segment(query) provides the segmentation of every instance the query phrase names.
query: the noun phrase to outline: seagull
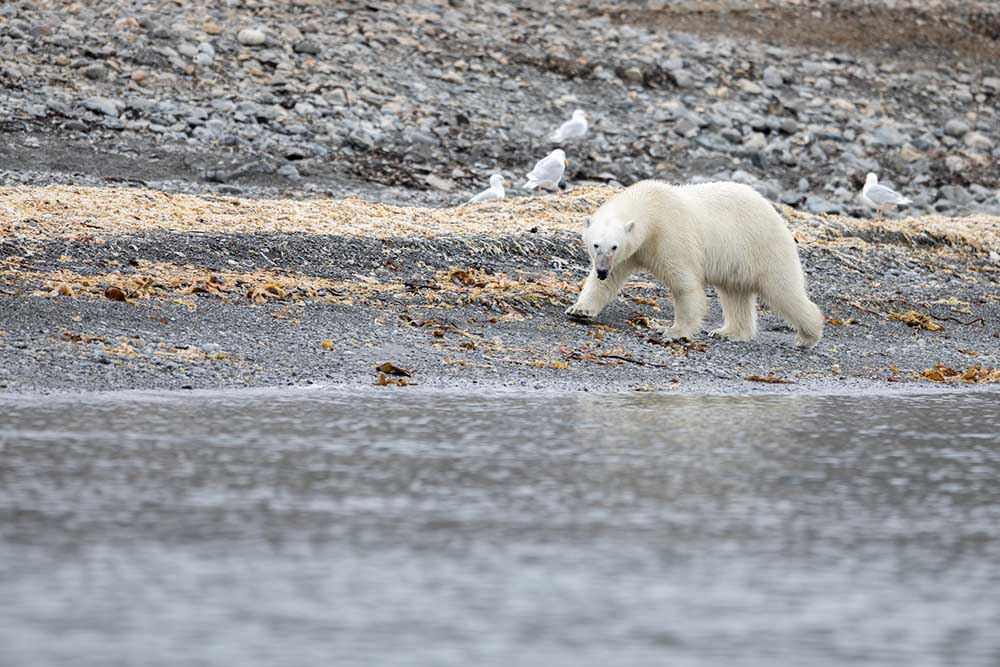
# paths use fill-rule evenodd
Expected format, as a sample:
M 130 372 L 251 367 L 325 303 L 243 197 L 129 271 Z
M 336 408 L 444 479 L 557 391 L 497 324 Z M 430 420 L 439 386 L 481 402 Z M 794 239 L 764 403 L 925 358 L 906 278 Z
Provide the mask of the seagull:
M 895 209 L 897 205 L 908 205 L 912 203 L 909 199 L 901 195 L 888 187 L 878 184 L 878 176 L 874 173 L 868 173 L 860 197 L 861 201 L 867 205 L 881 212 L 885 212 Z
M 501 200 L 505 198 L 505 187 L 510 187 L 510 183 L 505 180 L 502 174 L 496 173 L 491 175 L 489 181 L 490 187 L 476 195 L 467 201 L 465 205 L 488 201 Z
M 547 189 L 558 189 L 558 185 L 568 164 L 565 153 L 562 149 L 555 149 L 544 158 L 537 162 L 531 172 L 527 174 L 527 182 L 522 186 L 528 189 L 534 189 L 540 187 Z
M 576 139 L 585 136 L 588 130 L 588 114 L 582 110 L 578 109 L 573 112 L 571 119 L 565 122 L 555 131 L 550 136 L 550 141 L 554 143 L 561 143 L 571 139 Z

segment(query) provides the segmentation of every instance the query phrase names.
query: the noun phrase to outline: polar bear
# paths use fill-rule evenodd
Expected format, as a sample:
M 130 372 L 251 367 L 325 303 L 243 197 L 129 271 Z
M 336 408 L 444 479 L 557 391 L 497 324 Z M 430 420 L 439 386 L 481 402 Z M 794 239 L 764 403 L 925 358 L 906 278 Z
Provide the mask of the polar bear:
M 565 313 L 576 318 L 594 318 L 614 298 L 631 274 L 648 270 L 668 287 L 676 305 L 673 325 L 659 332 L 667 339 L 691 338 L 698 333 L 707 308 L 705 285 L 716 287 L 725 319 L 722 326 L 709 335 L 733 341 L 750 341 L 756 333 L 756 295 L 796 328 L 796 344 L 810 349 L 821 340 L 824 320 L 818 307 L 808 297 L 794 239 L 781 216 L 765 198 L 746 185 L 724 182 L 677 186 L 651 180 L 636 183 L 608 200 L 584 223 L 583 238 L 593 266 L 577 300 Z

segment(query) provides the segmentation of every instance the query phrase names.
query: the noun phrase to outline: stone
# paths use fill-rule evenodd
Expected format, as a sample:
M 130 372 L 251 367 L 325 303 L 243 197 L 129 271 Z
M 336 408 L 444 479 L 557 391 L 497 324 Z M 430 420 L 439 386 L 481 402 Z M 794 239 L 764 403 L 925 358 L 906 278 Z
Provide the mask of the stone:
M 964 187 L 953 185 L 947 185 L 940 188 L 940 194 L 949 201 L 958 206 L 964 206 L 975 202 L 974 198 Z
M 994 93 L 1000 93 L 1000 78 L 996 77 L 984 77 L 981 82 L 982 87 Z
M 118 101 L 104 97 L 95 96 L 82 100 L 81 106 L 86 109 L 106 116 L 117 117 L 120 112 L 120 104 Z
M 805 202 L 805 206 L 808 211 L 815 214 L 822 214 L 837 213 L 841 211 L 841 207 L 821 197 L 814 195 L 808 195 Z
M 688 88 L 694 85 L 695 80 L 692 74 L 688 71 L 683 69 L 677 70 L 670 70 L 669 75 L 675 85 L 680 88 Z
M 260 46 L 266 43 L 266 36 L 264 32 L 255 28 L 246 28 L 237 33 L 237 41 L 244 46 Z
M 302 40 L 297 42 L 293 46 L 293 51 L 300 54 L 317 55 L 321 54 L 321 47 L 316 42 L 309 40 Z
M 959 119 L 952 119 L 947 121 L 944 127 L 944 131 L 946 135 L 954 137 L 962 137 L 968 133 L 971 129 L 969 124 Z
M 362 129 L 356 129 L 348 134 L 346 138 L 346 143 L 350 146 L 358 149 L 367 151 L 373 149 L 375 145 L 375 138 L 369 133 Z
M 289 164 L 285 164 L 276 171 L 276 174 L 293 181 L 297 181 L 301 179 L 300 171 L 293 165 Z
M 908 140 L 908 136 L 893 126 L 886 125 L 878 128 L 869 135 L 870 141 L 875 144 L 881 146 L 895 147 L 904 145 Z
M 180 54 L 185 56 L 189 58 L 194 58 L 198 53 L 198 47 L 190 42 L 183 42 L 177 46 L 177 50 Z
M 633 82 L 642 82 L 644 77 L 642 71 L 639 67 L 634 66 L 626 68 L 623 72 L 623 79 Z
M 683 117 L 673 124 L 673 132 L 688 139 L 698 134 L 698 125 L 687 117 Z
M 783 85 L 784 81 L 784 77 L 781 71 L 773 66 L 770 66 L 765 68 L 763 75 L 764 84 L 770 87 L 777 87 Z
M 107 78 L 108 74 L 108 70 L 103 64 L 93 64 L 83 68 L 83 73 L 88 79 L 95 80 L 103 80 Z
M 450 192 L 455 188 L 455 183 L 449 179 L 442 178 L 433 174 L 430 174 L 425 177 L 425 183 L 438 190 L 446 192 Z
M 991 151 L 994 146 L 994 141 L 984 134 L 979 132 L 970 132 L 963 137 L 964 144 L 969 148 L 975 151 L 981 151 L 986 152 Z

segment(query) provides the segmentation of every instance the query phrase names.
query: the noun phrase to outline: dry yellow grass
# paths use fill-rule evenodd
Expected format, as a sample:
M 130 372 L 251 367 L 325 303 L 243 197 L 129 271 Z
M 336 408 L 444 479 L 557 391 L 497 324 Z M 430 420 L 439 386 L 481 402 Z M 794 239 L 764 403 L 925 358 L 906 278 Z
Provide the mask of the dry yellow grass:
M 842 234 L 860 234 L 885 232 L 907 238 L 914 238 L 922 234 L 958 246 L 964 246 L 985 252 L 1000 252 L 1000 217 L 980 214 L 961 217 L 948 217 L 936 215 L 890 219 L 870 219 L 833 215 L 817 216 L 781 205 L 780 211 L 791 224 L 793 228 L 800 229 L 807 242 L 814 240 L 817 232 L 823 231 L 823 227 L 819 228 L 806 227 L 805 222 L 817 218 L 841 230 Z
M 493 236 L 523 233 L 536 226 L 542 231 L 576 230 L 579 219 L 597 208 L 617 190 L 606 186 L 579 187 L 566 194 L 512 199 L 467 207 L 433 208 L 394 206 L 353 199 L 269 200 L 171 194 L 145 189 L 99 188 L 63 186 L 0 188 L 0 235 L 41 239 L 149 232 L 275 232 L 378 238 L 407 237 L 435 237 L 445 235 L 480 235 Z M 1000 217 L 977 215 L 959 218 L 932 216 L 886 220 L 859 219 L 842 216 L 815 216 L 785 207 L 779 208 L 804 243 L 815 242 L 827 227 L 847 235 L 886 232 L 908 238 L 922 234 L 983 251 L 1000 252 Z M 818 228 L 806 223 L 817 218 L 829 224 Z
M 22 236 L 34 238 L 72 237 L 143 232 L 282 232 L 377 238 L 481 234 L 494 235 L 527 232 L 533 225 L 546 229 L 572 229 L 580 219 L 601 204 L 614 190 L 606 187 L 582 187 L 567 195 L 520 198 L 466 207 L 430 208 L 394 206 L 353 199 L 269 200 L 171 194 L 152 190 L 61 186 L 33 187 L 0 187 L 0 236 Z

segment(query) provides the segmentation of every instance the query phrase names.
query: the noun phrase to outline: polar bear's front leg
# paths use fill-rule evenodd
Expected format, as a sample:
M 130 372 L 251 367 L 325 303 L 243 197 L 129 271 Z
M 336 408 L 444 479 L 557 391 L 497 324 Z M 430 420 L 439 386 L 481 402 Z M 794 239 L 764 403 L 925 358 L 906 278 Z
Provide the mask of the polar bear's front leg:
M 674 276 L 671 280 L 663 279 L 669 286 L 674 303 L 674 322 L 671 327 L 661 329 L 659 333 L 667 340 L 673 340 L 685 338 L 692 339 L 700 330 L 702 321 L 707 311 L 708 304 L 703 284 L 692 275 Z
M 626 281 L 635 271 L 635 267 L 629 262 L 618 266 L 609 274 L 605 280 L 600 280 L 596 274 L 596 270 L 592 268 L 576 302 L 565 311 L 568 316 L 579 318 L 590 319 L 595 318 L 618 293 Z

